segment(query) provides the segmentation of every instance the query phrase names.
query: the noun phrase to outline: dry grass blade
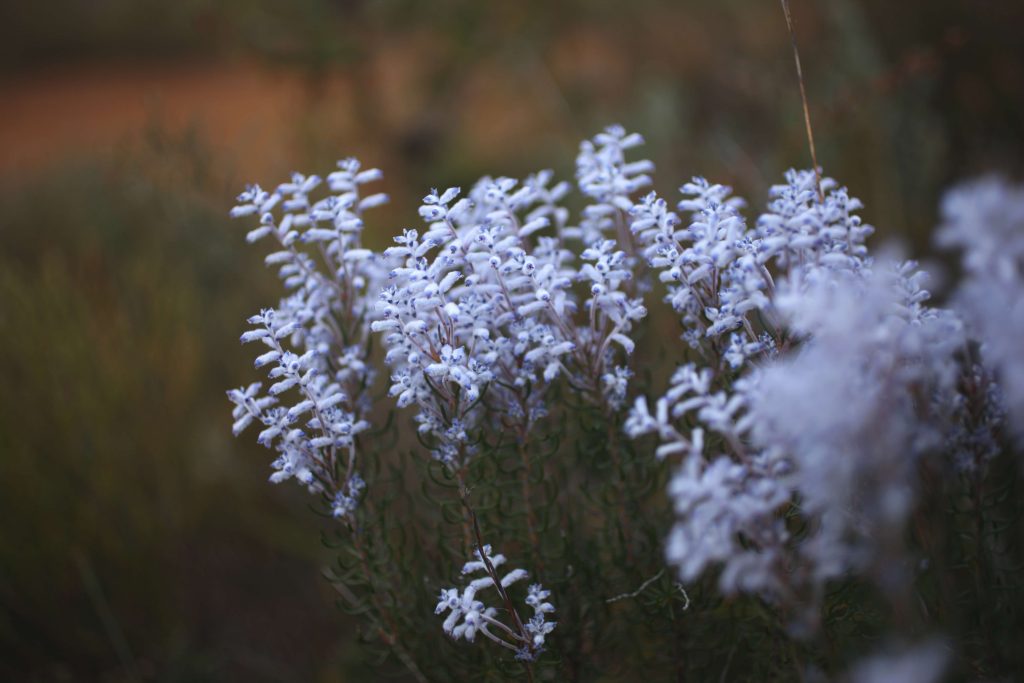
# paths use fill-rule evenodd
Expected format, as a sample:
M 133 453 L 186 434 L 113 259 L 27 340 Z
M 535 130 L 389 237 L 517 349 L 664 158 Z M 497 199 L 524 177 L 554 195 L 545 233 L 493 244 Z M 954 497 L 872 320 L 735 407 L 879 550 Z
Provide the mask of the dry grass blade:
M 795 31 L 788 0 L 780 0 L 786 21 L 790 37 L 801 97 L 806 131 L 808 139 L 811 157 L 815 175 L 817 191 L 820 202 L 824 203 L 824 197 L 821 184 L 821 171 L 817 160 L 813 132 L 810 117 L 808 102 Z

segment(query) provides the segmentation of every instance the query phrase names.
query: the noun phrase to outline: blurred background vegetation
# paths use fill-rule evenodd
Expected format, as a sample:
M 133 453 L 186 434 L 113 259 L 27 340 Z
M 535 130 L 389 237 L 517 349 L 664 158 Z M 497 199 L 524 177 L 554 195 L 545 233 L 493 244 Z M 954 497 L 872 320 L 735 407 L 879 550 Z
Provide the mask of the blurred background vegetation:
M 518 176 L 547 166 L 569 176 L 578 140 L 615 121 L 646 134 L 663 193 L 696 173 L 727 183 L 757 202 L 788 166 L 809 165 L 788 36 L 778 3 L 768 0 L 576 0 L 491 3 L 467 0 L 334 0 L 254 1 L 59 0 L 0 5 L 0 581 L 0 680 L 355 681 L 364 665 L 352 624 L 333 608 L 332 588 L 319 575 L 328 558 L 318 545 L 318 524 L 301 491 L 267 485 L 269 456 L 247 438 L 232 440 L 225 390 L 253 379 L 248 352 L 237 345 L 245 316 L 277 298 L 276 285 L 225 214 L 245 181 L 273 186 L 292 170 L 327 172 L 335 159 L 353 154 L 384 170 L 393 202 L 371 231 L 378 244 L 414 220 L 415 203 L 432 185 L 467 184 L 482 172 Z M 901 240 L 914 255 L 925 252 L 942 188 L 959 178 L 995 168 L 1018 176 L 1024 169 L 1024 50 L 1019 37 L 1024 5 L 1011 0 L 793 1 L 821 164 L 867 203 L 865 217 L 879 228 L 879 240 Z

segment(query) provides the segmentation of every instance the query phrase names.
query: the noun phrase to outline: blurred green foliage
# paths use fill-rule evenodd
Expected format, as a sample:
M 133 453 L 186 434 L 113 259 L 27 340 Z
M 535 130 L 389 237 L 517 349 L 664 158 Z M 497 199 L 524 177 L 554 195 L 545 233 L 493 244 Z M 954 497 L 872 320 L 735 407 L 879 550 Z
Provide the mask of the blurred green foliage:
M 172 139 L 154 129 L 143 147 L 104 161 L 82 161 L 45 176 L 6 185 L 3 192 L 5 246 L 0 267 L 0 371 L 5 379 L 0 401 L 0 518 L 5 519 L 0 554 L 0 669 L 7 680 L 22 680 L 27 670 L 42 678 L 129 680 L 159 670 L 159 680 L 225 680 L 243 672 L 279 680 L 310 680 L 335 638 L 336 625 L 325 590 L 315 582 L 316 534 L 307 521 L 285 512 L 286 499 L 265 485 L 265 454 L 231 441 L 223 392 L 245 374 L 247 362 L 237 351 L 237 322 L 271 292 L 237 254 L 237 236 L 224 228 L 222 191 L 213 190 L 203 146 L 194 135 Z M 298 618 L 325 628 L 320 638 L 276 629 L 276 620 Z

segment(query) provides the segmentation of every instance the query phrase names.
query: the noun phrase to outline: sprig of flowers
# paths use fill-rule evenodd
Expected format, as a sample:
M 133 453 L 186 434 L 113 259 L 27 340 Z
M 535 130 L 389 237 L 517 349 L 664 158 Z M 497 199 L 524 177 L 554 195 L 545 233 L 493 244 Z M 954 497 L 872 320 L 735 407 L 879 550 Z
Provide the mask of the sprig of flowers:
M 278 247 L 264 261 L 275 268 L 289 293 L 276 308 L 265 309 L 247 321 L 254 327 L 242 335 L 242 343 L 260 343 L 267 349 L 255 359 L 256 368 L 269 367 L 268 378 L 273 381 L 263 396 L 261 382 L 227 393 L 234 407 L 236 435 L 254 421 L 263 425 L 257 441 L 278 453 L 270 480 L 275 483 L 294 478 L 322 497 L 335 517 L 351 517 L 365 485 L 356 468 L 357 436 L 369 428 L 369 389 L 376 373 L 367 358 L 369 334 L 367 291 L 377 288 L 385 275 L 380 258 L 361 246 L 364 211 L 387 202 L 386 194 L 360 195 L 361 186 L 382 177 L 378 169 L 362 170 L 358 161 L 348 158 L 326 179 L 331 195 L 314 202 L 309 195 L 324 183 L 320 177 L 297 174 L 270 193 L 252 185 L 239 196 L 232 217 L 260 214 L 260 225 L 246 235 L 249 243 L 272 237 Z
M 941 206 L 942 222 L 936 241 L 942 246 L 960 248 L 963 252 L 963 264 L 966 276 L 957 293 L 955 304 L 976 338 L 982 342 L 981 353 L 984 360 L 997 373 L 1005 407 L 1012 419 L 1011 428 L 1020 443 L 1024 443 L 1024 355 L 1020 351 L 1024 330 L 1024 189 L 999 178 L 988 177 L 958 186 L 947 194 Z M 985 421 L 1000 422 L 998 414 L 992 413 Z
M 492 554 L 491 545 L 484 545 L 473 552 L 475 557 L 462 567 L 463 576 L 480 573 L 485 575 L 471 580 L 461 592 L 455 586 L 441 591 L 435 614 L 448 613 L 443 624 L 444 631 L 455 640 L 464 639 L 472 643 L 478 633 L 507 649 L 514 651 L 519 661 L 534 662 L 544 649 L 546 636 L 555 628 L 556 622 L 547 619 L 556 609 L 547 599 L 551 594 L 539 584 L 530 585 L 524 603 L 533 609 L 533 615 L 528 621 L 523 622 L 505 590 L 515 583 L 526 579 L 529 574 L 523 569 L 513 569 L 500 576 L 496 570 L 507 562 L 503 554 Z M 494 587 L 510 625 L 498 619 L 501 609 L 488 606 L 477 597 L 480 592 Z
M 600 201 L 585 211 L 581 228 L 568 227 L 568 212 L 557 204 L 569 192 L 566 183 L 549 188 L 550 172 L 541 172 L 522 183 L 510 178 L 483 178 L 462 200 L 460 188 L 429 192 L 418 212 L 427 224 L 425 232 L 407 228 L 383 255 L 395 263 L 390 272 L 390 284 L 381 291 L 374 331 L 382 333 L 392 374 L 391 395 L 397 397 L 399 407 L 416 404 L 420 433 L 434 440 L 433 456 L 458 471 L 476 452 L 469 435 L 480 428 L 486 413 L 482 401 L 486 392 L 492 404 L 522 419 L 524 431 L 547 413 L 543 400 L 545 387 L 562 376 L 596 402 L 616 407 L 623 402 L 630 373 L 612 347 L 627 357 L 635 348 L 628 332 L 647 312 L 640 299 L 631 297 L 621 288 L 633 277 L 626 255 L 613 240 L 600 238 L 614 225 L 609 212 L 625 213 L 631 205 L 628 195 L 650 180 L 636 174 L 651 164 L 626 164 L 623 151 L 638 144 L 639 138 L 614 129 L 585 144 L 578 164 L 580 190 Z M 577 238 L 586 244 L 577 270 L 563 240 Z M 572 285 L 582 281 L 590 292 L 580 305 Z M 540 234 L 554 226 L 555 236 Z M 574 318 L 582 308 L 583 322 Z

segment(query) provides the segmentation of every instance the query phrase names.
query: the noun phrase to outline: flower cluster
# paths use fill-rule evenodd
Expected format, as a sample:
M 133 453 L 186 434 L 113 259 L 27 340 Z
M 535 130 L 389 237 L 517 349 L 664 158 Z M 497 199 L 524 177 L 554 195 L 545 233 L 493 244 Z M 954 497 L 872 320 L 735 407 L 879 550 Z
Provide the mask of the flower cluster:
M 963 410 L 956 353 L 965 346 L 962 325 L 953 313 L 928 308 L 922 273 L 912 264 L 873 263 L 862 242 L 871 231 L 853 212 L 861 204 L 829 179 L 823 179 L 824 203 L 818 200 L 812 172 L 789 172 L 786 184 L 774 187 L 768 209 L 749 231 L 728 188 L 697 179 L 683 187 L 679 208 L 693 212 L 688 228 L 653 194 L 634 209 L 634 229 L 669 292 L 667 300 L 682 317 L 685 339 L 707 359 L 701 368 L 690 362 L 679 367 L 652 414 L 644 397 L 638 398 L 625 427 L 631 436 L 658 435 L 658 457 L 677 456 L 683 461 L 669 487 L 678 518 L 668 541 L 667 557 L 690 582 L 710 567 L 721 566 L 719 585 L 724 593 L 751 592 L 778 600 L 805 598 L 815 609 L 824 581 L 869 568 L 894 590 L 899 582 L 877 554 L 901 544 L 900 534 L 912 503 L 915 460 L 941 445 Z M 797 541 L 784 526 L 782 511 L 799 500 L 800 514 L 813 523 L 814 533 Z M 955 438 L 979 441 L 991 432 L 959 429 Z M 714 340 L 734 330 L 728 347 Z
M 238 197 L 239 204 L 231 211 L 232 217 L 259 215 L 260 226 L 248 232 L 248 242 L 272 238 L 277 248 L 265 258 L 267 265 L 276 267 L 288 293 L 274 309 L 266 309 L 248 320 L 253 328 L 242 335 L 242 343 L 259 343 L 267 348 L 254 360 L 257 368 L 270 367 L 267 376 L 273 382 L 263 394 L 261 382 L 227 393 L 234 405 L 235 435 L 255 421 L 263 426 L 257 441 L 278 453 L 271 478 L 274 483 L 293 478 L 326 498 L 335 517 L 351 516 L 365 485 L 356 469 L 357 438 L 371 426 L 366 418 L 371 407 L 368 392 L 376 373 L 366 357 L 369 337 L 367 292 L 377 289 L 386 275 L 381 258 L 361 246 L 362 213 L 387 201 L 385 194 L 360 195 L 361 186 L 382 177 L 378 169 L 361 170 L 358 162 L 349 158 L 327 177 L 328 197 L 314 202 L 309 195 L 324 183 L 320 177 L 296 174 L 271 193 L 253 185 Z
M 525 603 L 535 612 L 528 622 L 523 622 L 511 602 L 506 589 L 516 582 L 526 579 L 529 574 L 523 569 L 512 569 L 500 577 L 496 569 L 506 563 L 504 554 L 492 554 L 491 545 L 486 545 L 475 551 L 475 559 L 466 563 L 462 569 L 462 575 L 481 573 L 485 575 L 471 580 L 461 592 L 453 587 L 441 591 L 435 614 L 448 613 L 443 624 L 444 631 L 456 640 L 463 638 L 472 643 L 478 633 L 506 648 L 516 652 L 516 659 L 533 662 L 544 648 L 545 639 L 557 623 L 546 619 L 556 608 L 546 600 L 551 594 L 538 583 L 529 587 Z M 479 591 L 494 587 L 510 625 L 498 619 L 500 609 L 488 606 L 477 598 Z
M 629 368 L 615 359 L 628 357 L 635 346 L 627 334 L 647 312 L 640 299 L 629 295 L 624 286 L 633 278 L 626 253 L 605 236 L 629 210 L 629 193 L 644 183 L 637 170 L 650 167 L 649 162 L 625 164 L 622 152 L 640 141 L 614 128 L 583 145 L 578 170 L 580 189 L 600 202 L 587 207 L 579 227 L 568 226 L 568 212 L 558 204 L 570 189 L 564 182 L 550 187 L 551 172 L 542 172 L 521 183 L 511 178 L 482 178 L 463 199 L 459 187 L 429 193 L 418 210 L 427 225 L 423 232 L 407 228 L 383 254 L 392 264 L 388 285 L 381 290 L 373 330 L 382 333 L 392 374 L 391 395 L 397 397 L 399 407 L 416 405 L 420 433 L 434 442 L 433 456 L 458 471 L 475 454 L 472 435 L 486 415 L 481 402 L 484 394 L 528 427 L 547 412 L 542 400 L 545 388 L 562 375 L 575 387 L 587 392 L 591 400 L 615 408 L 624 400 Z M 565 243 L 576 237 L 585 243 L 578 265 Z M 574 286 L 581 282 L 590 294 L 581 301 Z
M 752 354 L 762 350 L 762 345 L 746 318 L 747 314 L 766 306 L 764 290 L 770 282 L 770 276 L 757 259 L 757 243 L 754 233 L 747 228 L 738 210 L 743 203 L 731 197 L 729 187 L 711 184 L 699 177 L 680 188 L 685 197 L 677 207 L 689 212 L 693 218 L 685 228 L 676 214 L 668 209 L 664 200 L 652 193 L 634 208 L 631 228 L 643 246 L 652 267 L 659 270 L 659 279 L 667 285 L 668 293 L 666 300 L 681 317 L 686 330 L 684 338 L 693 348 L 700 349 L 705 340 L 715 347 L 723 335 L 731 333 L 741 354 L 748 348 Z
M 982 341 L 982 358 L 997 372 L 1007 411 L 1012 416 L 1016 437 L 1024 439 L 1024 358 L 1019 349 L 1024 338 L 1024 188 L 1013 186 L 1001 179 L 985 178 L 956 188 L 947 195 L 942 205 L 943 224 L 937 238 L 941 245 L 963 249 L 963 264 L 966 275 L 956 298 L 957 309 L 968 323 L 975 338 Z M 982 379 L 982 396 L 989 381 Z
M 744 420 L 751 444 L 776 458 L 785 458 L 792 467 L 784 482 L 800 499 L 801 513 L 818 524 L 815 533 L 803 541 L 799 553 L 816 585 L 854 570 L 870 570 L 891 591 L 903 590 L 905 577 L 894 575 L 893 551 L 903 547 L 903 527 L 914 502 L 914 483 L 918 459 L 940 446 L 955 401 L 958 367 L 953 355 L 964 345 L 960 323 L 952 314 L 920 305 L 927 296 L 913 263 L 898 265 L 875 264 L 870 270 L 834 272 L 827 277 L 808 277 L 798 293 L 779 295 L 778 306 L 790 330 L 807 341 L 794 353 L 753 370 L 745 383 L 747 410 Z

